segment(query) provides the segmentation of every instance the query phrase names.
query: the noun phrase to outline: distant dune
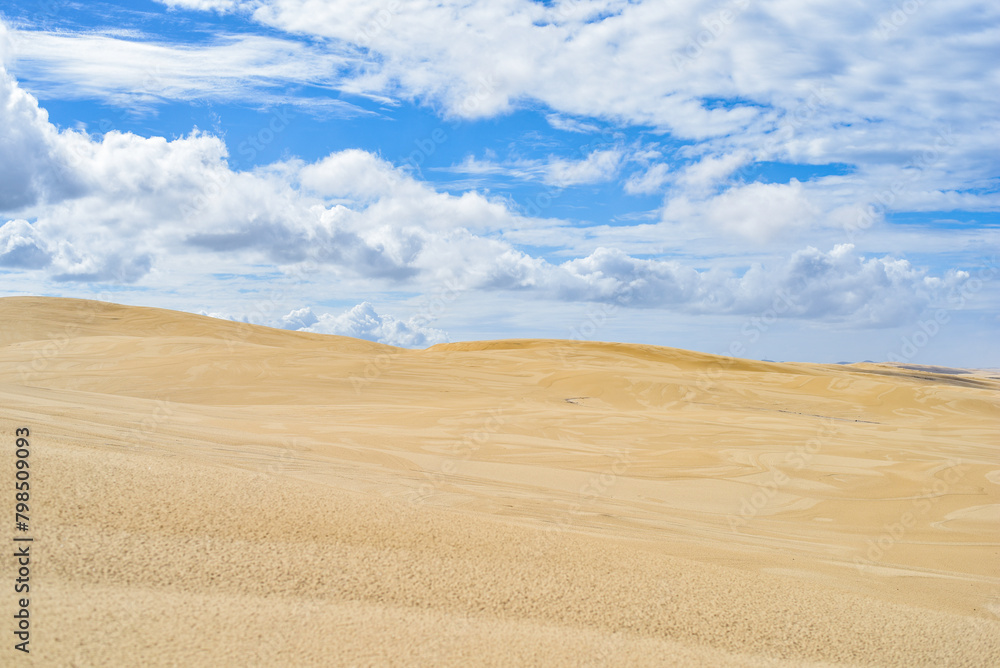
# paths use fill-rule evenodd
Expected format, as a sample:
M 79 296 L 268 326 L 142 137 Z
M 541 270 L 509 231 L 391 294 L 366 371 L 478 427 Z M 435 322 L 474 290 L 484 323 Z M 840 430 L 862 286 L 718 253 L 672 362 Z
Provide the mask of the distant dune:
M 0 298 L 0 479 L 13 481 L 15 428 L 31 430 L 32 650 L 26 657 L 12 649 L 15 559 L 2 559 L 3 665 L 78 666 L 478 665 L 765 666 L 829 665 L 998 666 L 1000 654 L 1000 378 L 976 371 L 877 364 L 821 365 L 740 360 L 653 346 L 571 341 L 525 340 L 453 343 L 415 352 L 348 338 L 275 330 L 164 310 L 55 298 Z

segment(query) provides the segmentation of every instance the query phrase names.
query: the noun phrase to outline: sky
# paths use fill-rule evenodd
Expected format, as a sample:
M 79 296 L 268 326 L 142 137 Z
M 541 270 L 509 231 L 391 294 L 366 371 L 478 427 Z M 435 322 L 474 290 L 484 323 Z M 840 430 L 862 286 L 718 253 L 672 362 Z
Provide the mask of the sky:
M 412 348 L 448 341 L 535 337 L 645 343 L 755 359 L 819 362 L 883 361 L 1000 368 L 1000 5 L 991 1 L 589 0 L 181 0 L 90 2 L 5 0 L 0 21 L 0 295 L 50 295 L 168 308 L 277 327 L 359 337 Z

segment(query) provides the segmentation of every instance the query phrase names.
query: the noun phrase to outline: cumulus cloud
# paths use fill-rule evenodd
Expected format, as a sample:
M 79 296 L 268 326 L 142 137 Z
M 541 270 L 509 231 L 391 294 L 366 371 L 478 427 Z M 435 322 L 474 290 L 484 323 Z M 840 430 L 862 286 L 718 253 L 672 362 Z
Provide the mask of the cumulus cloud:
M 440 330 L 424 326 L 419 318 L 402 321 L 387 315 L 380 315 L 371 303 L 366 301 L 339 315 L 323 314 L 316 316 L 309 307 L 293 311 L 282 319 L 285 328 L 364 339 L 399 347 L 420 348 L 449 341 L 447 334 Z
M 366 151 L 347 150 L 309 166 L 297 160 L 250 172 L 229 169 L 225 144 L 215 136 L 199 133 L 171 141 L 159 137 L 144 138 L 129 133 L 109 132 L 97 140 L 52 126 L 34 98 L 23 91 L 5 72 L 0 72 L 0 125 L 5 159 L 0 164 L 0 212 L 27 211 L 36 219 L 31 229 L 33 243 L 51 255 L 50 275 L 57 281 L 138 281 L 152 269 L 158 256 L 199 251 L 220 254 L 247 254 L 282 264 L 313 260 L 356 275 L 400 280 L 434 263 L 422 254 L 431 230 L 496 229 L 516 219 L 503 205 L 472 192 L 457 196 L 440 193 Z M 24 227 L 12 226 L 9 233 L 24 237 Z
M 349 149 L 328 156 L 316 163 L 303 166 L 299 173 L 300 183 L 308 189 L 324 197 L 367 202 L 373 201 L 389 193 L 398 193 L 401 188 L 420 188 L 417 184 L 386 161 L 366 151 L 358 149 Z
M 303 330 L 316 324 L 318 319 L 309 307 L 304 307 L 292 311 L 281 318 L 280 323 L 281 328 L 293 330 Z
M 306 306 L 294 309 L 282 316 L 257 311 L 249 313 L 212 312 L 202 309 L 199 314 L 215 318 L 275 327 L 288 330 L 345 336 L 406 348 L 421 348 L 450 340 L 446 332 L 426 325 L 427 317 L 420 315 L 403 320 L 378 313 L 371 302 L 366 301 L 338 314 L 322 312 L 317 315 L 312 307 Z
M 802 184 L 793 178 L 788 184 L 775 184 L 753 183 L 729 188 L 716 195 L 701 199 L 683 195 L 670 199 L 663 212 L 664 219 L 713 231 L 720 234 L 736 234 L 741 238 L 760 243 L 771 241 L 779 235 L 810 228 L 818 215 L 817 209 L 808 196 Z
M 313 265 L 317 281 L 355 281 L 354 286 L 418 289 L 448 281 L 471 294 L 505 291 L 566 301 L 602 301 L 640 308 L 661 308 L 690 313 L 749 313 L 771 301 L 780 289 L 797 299 L 791 316 L 816 319 L 833 318 L 879 327 L 928 306 L 961 277 L 958 273 L 935 277 L 897 257 L 863 258 L 847 245 L 825 252 L 811 248 L 740 271 L 697 268 L 679 261 L 634 257 L 618 249 L 601 247 L 585 256 L 560 262 L 532 255 L 506 241 L 500 232 L 547 221 L 526 221 L 505 202 L 474 192 L 445 194 L 368 151 L 341 150 L 312 163 L 292 159 L 243 172 L 230 168 L 225 144 L 215 136 L 197 132 L 175 140 L 111 132 L 98 139 L 52 126 L 34 99 L 4 73 L 0 73 L 0 127 L 4 137 L 2 166 L 23 190 L 3 190 L 0 213 L 24 210 L 24 216 L 0 221 L 0 263 L 7 268 L 64 283 L 124 282 L 141 284 L 168 261 L 205 276 L 220 264 L 274 268 L 280 274 L 300 265 Z M 776 234 L 812 214 L 801 183 L 749 184 L 712 195 L 702 219 L 724 231 L 752 236 Z M 445 339 L 445 335 L 416 320 L 402 321 L 378 314 L 369 302 L 336 316 L 296 308 L 281 321 L 282 326 L 369 338 L 398 345 L 419 346 Z M 548 160 L 540 169 L 565 184 L 590 180 L 622 165 L 621 152 L 595 151 L 571 165 Z
M 3 158 L 0 162 L 0 211 L 16 211 L 36 203 L 41 197 L 53 202 L 80 193 L 83 176 L 74 166 L 73 148 L 78 144 L 79 137 L 68 133 L 61 139 L 53 126 L 49 123 L 46 112 L 39 107 L 36 99 L 23 91 L 6 71 L 0 68 L 0 148 L 3 152 Z
M 0 226 L 0 266 L 25 269 L 40 269 L 46 267 L 51 261 L 51 256 L 44 241 L 37 235 L 35 230 L 26 220 L 11 220 Z
M 905 322 L 930 306 L 941 303 L 960 286 L 968 276 L 954 271 L 938 278 L 904 260 L 892 257 L 866 258 L 856 253 L 852 244 L 842 244 L 825 253 L 811 246 L 796 252 L 783 262 L 755 264 L 741 273 L 714 269 L 700 271 L 679 262 L 637 258 L 613 248 L 599 248 L 590 255 L 555 265 L 509 250 L 466 278 L 468 289 L 531 290 L 550 299 L 599 302 L 637 308 L 664 308 L 690 314 L 751 314 L 767 308 L 778 297 L 789 302 L 785 317 L 849 322 L 859 326 L 885 327 Z

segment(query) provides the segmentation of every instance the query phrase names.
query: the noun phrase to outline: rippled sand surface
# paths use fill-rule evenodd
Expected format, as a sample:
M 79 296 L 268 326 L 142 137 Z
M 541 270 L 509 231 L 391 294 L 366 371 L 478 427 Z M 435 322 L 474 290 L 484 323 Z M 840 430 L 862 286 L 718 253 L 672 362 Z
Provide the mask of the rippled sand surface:
M 14 480 L 14 428 L 31 428 L 33 570 L 31 655 L 14 653 L 9 622 L 0 663 L 47 666 L 452 665 L 800 666 L 804 665 L 997 666 L 1000 662 L 1000 384 L 999 373 L 869 364 L 843 366 L 763 363 L 642 345 L 530 340 L 446 344 L 415 352 L 357 340 L 260 328 L 170 311 L 55 298 L 0 298 L 0 478 Z M 15 560 L 3 559 L 1 611 L 14 610 Z

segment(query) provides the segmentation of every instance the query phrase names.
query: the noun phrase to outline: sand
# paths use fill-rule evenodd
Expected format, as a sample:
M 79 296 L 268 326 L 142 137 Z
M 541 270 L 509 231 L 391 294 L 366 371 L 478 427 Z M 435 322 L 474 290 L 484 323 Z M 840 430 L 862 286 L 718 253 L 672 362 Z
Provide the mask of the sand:
M 475 665 L 710 666 L 1000 666 L 1000 380 L 997 373 L 873 364 L 835 365 L 762 363 L 650 346 L 590 342 L 523 340 L 446 344 L 415 352 L 357 340 L 255 327 L 170 311 L 68 299 L 0 298 L 0 479 L 13 488 L 15 428 L 31 429 L 31 653 L 14 651 L 15 559 L 1 559 L 2 665 L 77 666 Z

